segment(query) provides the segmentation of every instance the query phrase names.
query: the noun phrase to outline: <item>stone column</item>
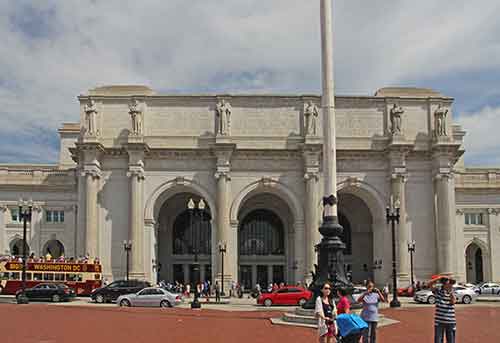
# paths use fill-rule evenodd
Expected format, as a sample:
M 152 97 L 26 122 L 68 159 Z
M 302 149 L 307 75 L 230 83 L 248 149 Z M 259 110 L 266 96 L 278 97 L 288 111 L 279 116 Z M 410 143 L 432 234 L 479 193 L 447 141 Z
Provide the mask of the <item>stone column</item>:
M 97 197 L 99 185 L 100 173 L 95 170 L 84 170 L 82 175 L 85 177 L 86 187 L 85 212 L 86 224 L 85 245 L 86 253 L 92 258 L 99 257 L 98 248 L 99 231 L 98 224 Z
M 500 280 L 500 263 L 499 265 L 500 257 L 500 249 L 496 248 L 500 246 L 500 232 L 499 228 L 500 224 L 499 217 L 500 209 L 496 208 L 488 208 L 488 226 L 490 234 L 489 235 L 490 240 L 489 245 L 490 252 L 489 265 L 483 265 L 483 270 L 491 270 L 490 277 L 491 280 Z
M 44 255 L 42 250 L 45 243 L 43 239 L 42 233 L 41 224 L 43 220 L 43 212 L 42 208 L 38 205 L 33 206 L 31 221 L 29 225 L 30 225 L 29 239 L 30 253 L 33 252 L 38 256 Z
M 397 252 L 396 250 L 398 273 L 398 279 L 405 281 L 409 280 L 409 257 L 408 250 L 409 234 L 407 224 L 406 200 L 405 198 L 406 186 L 405 188 L 406 181 L 406 177 L 404 174 L 394 173 L 391 177 L 391 192 L 394 202 L 399 203 L 400 213 L 400 221 L 397 227 L 396 235 L 397 243 Z
M 436 229 L 437 266 L 438 273 L 443 274 L 452 275 L 454 272 L 454 265 L 453 261 L 454 257 L 453 231 L 455 228 L 455 223 L 453 219 L 454 215 L 451 210 L 450 198 L 454 190 L 452 187 L 452 175 L 450 171 L 445 171 L 441 170 L 435 177 L 435 193 L 437 214 Z M 453 203 L 453 208 L 456 206 Z
M 130 274 L 132 278 L 142 279 L 145 278 L 144 257 L 144 234 L 143 201 L 143 193 L 144 175 L 142 170 L 131 169 L 127 175 L 130 179 L 130 226 L 129 237 L 132 242 L 132 246 L 130 260 Z
M 9 247 L 5 245 L 5 230 L 7 219 L 6 220 L 8 206 L 4 205 L 0 205 L 0 254 L 3 255 L 3 254 L 8 252 L 8 254 L 10 254 Z
M 236 278 L 237 254 L 237 247 L 231 244 L 232 240 L 231 238 L 230 215 L 229 211 L 230 207 L 229 198 L 230 176 L 228 172 L 217 172 L 215 176 L 217 180 L 217 212 L 216 223 L 217 229 L 215 247 L 215 252 L 218 258 L 216 260 L 216 272 L 217 278 L 220 283 L 222 270 L 221 269 L 221 257 L 218 248 L 218 242 L 221 241 L 226 243 L 226 252 L 224 255 L 224 290 L 228 290 L 230 285 L 230 281 Z
M 317 264 L 317 259 L 316 252 L 314 247 L 320 242 L 321 238 L 318 227 L 319 222 L 318 209 L 319 200 L 318 199 L 318 192 L 319 194 L 318 185 L 319 175 L 315 172 L 309 172 L 305 174 L 306 193 L 305 216 L 305 243 L 304 245 L 306 249 L 305 258 L 305 273 L 304 278 L 309 284 L 312 279 L 311 272 L 314 271 L 314 264 Z

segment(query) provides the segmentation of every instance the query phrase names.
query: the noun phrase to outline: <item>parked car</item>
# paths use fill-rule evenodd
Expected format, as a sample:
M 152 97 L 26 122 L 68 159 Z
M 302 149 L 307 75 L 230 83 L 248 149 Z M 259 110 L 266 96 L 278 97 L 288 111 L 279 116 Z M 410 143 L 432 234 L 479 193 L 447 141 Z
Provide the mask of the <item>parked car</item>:
M 95 289 L 91 294 L 91 299 L 97 303 L 103 303 L 115 301 L 122 295 L 136 293 L 145 288 L 151 287 L 150 283 L 146 281 L 136 280 L 118 280 L 113 282 L 106 286 L 99 288 Z
M 406 287 L 398 288 L 397 292 L 398 294 L 398 296 L 405 297 L 413 297 L 415 292 L 415 290 L 413 287 L 409 286 L 410 287 Z
M 181 295 L 172 293 L 162 288 L 158 287 L 151 287 L 149 288 L 145 288 L 138 292 L 133 294 L 128 294 L 119 296 L 116 301 L 119 306 L 124 307 L 168 307 L 172 307 L 182 302 L 182 298 Z
M 297 287 L 287 286 L 274 291 L 270 293 L 264 293 L 260 295 L 257 299 L 257 304 L 268 306 L 277 305 L 297 305 L 301 306 L 307 302 L 312 296 L 312 292 L 301 287 Z
M 465 287 L 467 288 L 471 288 L 473 289 L 477 288 L 477 285 L 470 283 L 466 283 L 462 285 L 460 285 Z
M 481 294 L 487 294 L 485 295 L 495 294 L 500 295 L 500 284 L 496 283 L 488 282 L 484 282 L 474 289 L 476 293 Z
M 454 285 L 453 288 L 457 303 L 461 303 L 468 304 L 472 303 L 477 297 L 477 295 L 473 289 L 458 285 Z M 419 303 L 424 303 L 433 304 L 436 302 L 436 298 L 433 292 L 429 289 L 425 289 L 415 293 L 414 300 Z
M 67 286 L 63 284 L 46 283 L 42 283 L 30 288 L 25 289 L 25 294 L 29 300 L 51 301 L 53 302 L 68 301 L 75 296 L 74 290 Z M 16 298 L 20 296 L 22 292 L 22 289 L 19 289 L 16 293 Z
M 367 288 L 363 286 L 355 286 L 354 288 L 353 286 L 353 291 L 352 296 L 354 301 L 357 302 L 359 298 L 360 298 L 363 293 L 367 291 Z

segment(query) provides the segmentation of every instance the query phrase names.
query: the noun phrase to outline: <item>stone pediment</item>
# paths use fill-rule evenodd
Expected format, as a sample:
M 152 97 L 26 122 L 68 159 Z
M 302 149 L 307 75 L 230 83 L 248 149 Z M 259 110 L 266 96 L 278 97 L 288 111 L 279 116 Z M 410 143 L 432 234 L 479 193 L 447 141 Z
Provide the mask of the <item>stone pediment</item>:
M 107 86 L 97 87 L 88 91 L 88 96 L 151 96 L 156 93 L 150 88 L 146 86 L 138 85 L 113 85 L 111 86 Z

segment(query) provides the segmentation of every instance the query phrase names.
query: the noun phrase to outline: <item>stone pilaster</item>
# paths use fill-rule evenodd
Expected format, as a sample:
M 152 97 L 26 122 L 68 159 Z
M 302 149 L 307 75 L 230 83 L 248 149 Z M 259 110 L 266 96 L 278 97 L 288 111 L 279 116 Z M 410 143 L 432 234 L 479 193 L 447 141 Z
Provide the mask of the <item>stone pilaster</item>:
M 303 255 L 305 258 L 304 265 L 304 280 L 309 283 L 312 279 L 311 272 L 315 270 L 314 266 L 317 262 L 316 252 L 314 247 L 320 242 L 321 238 L 319 231 L 319 227 L 320 221 L 318 208 L 319 200 L 319 191 L 318 187 L 319 177 L 319 165 L 321 150 L 321 145 L 317 144 L 309 144 L 306 142 L 303 147 L 304 173 L 306 199 L 305 208 L 305 243 L 303 246 L 304 251 Z
M 0 205 L 0 254 L 3 254 L 2 255 L 6 253 L 8 254 L 9 247 L 7 245 L 6 247 L 5 236 L 5 228 L 7 221 L 7 209 L 8 209 L 6 205 Z
M 406 175 L 403 173 L 393 173 L 391 176 L 391 193 L 394 200 L 399 205 L 400 211 L 400 221 L 397 227 L 397 255 L 398 279 L 405 282 L 409 277 L 409 260 L 408 247 L 407 245 L 410 239 L 408 229 L 407 222 L 406 199 Z
M 99 238 L 98 218 L 97 203 L 97 197 L 101 175 L 99 170 L 95 169 L 85 169 L 82 174 L 85 178 L 85 188 L 86 192 L 85 203 L 85 216 L 86 220 L 85 243 L 86 254 L 93 258 L 99 256 L 98 238 Z
M 500 246 L 500 208 L 488 208 L 488 220 L 490 243 L 489 241 L 490 255 L 490 266 L 483 265 L 484 270 L 491 268 L 491 280 L 500 280 L 500 249 L 496 248 Z
M 44 242 L 42 235 L 41 224 L 43 220 L 43 210 L 41 206 L 37 204 L 34 204 L 32 212 L 31 222 L 30 220 L 29 243 L 31 252 L 34 252 L 38 257 L 44 253 L 42 251 Z
M 453 182 L 452 178 L 453 176 L 449 170 L 441 169 L 435 176 L 435 192 L 437 215 L 436 226 L 437 262 L 437 272 L 443 274 L 453 275 L 456 270 L 454 262 L 454 236 L 453 231 L 455 226 L 454 215 L 450 210 L 451 206 L 450 201 L 451 193 L 454 192 Z
M 213 260 L 214 270 L 214 274 L 217 280 L 221 282 L 222 269 L 221 258 L 218 247 L 218 242 L 224 242 L 226 245 L 226 252 L 224 255 L 224 291 L 229 290 L 230 281 L 237 279 L 237 246 L 234 241 L 230 223 L 230 200 L 231 188 L 230 164 L 231 156 L 235 148 L 234 144 L 219 143 L 214 146 L 213 151 L 217 159 L 215 177 L 217 184 L 217 188 L 216 199 L 217 203 L 216 224 L 216 240 L 212 244 L 212 256 L 217 256 Z

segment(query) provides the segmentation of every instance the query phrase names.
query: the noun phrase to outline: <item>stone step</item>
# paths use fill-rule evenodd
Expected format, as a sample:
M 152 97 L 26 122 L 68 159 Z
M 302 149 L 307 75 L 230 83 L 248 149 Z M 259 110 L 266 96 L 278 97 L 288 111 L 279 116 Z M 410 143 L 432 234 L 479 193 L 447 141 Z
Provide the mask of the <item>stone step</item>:
M 310 316 L 300 315 L 293 313 L 285 313 L 282 318 L 284 322 L 288 322 L 305 324 L 317 326 L 317 320 L 314 316 Z

